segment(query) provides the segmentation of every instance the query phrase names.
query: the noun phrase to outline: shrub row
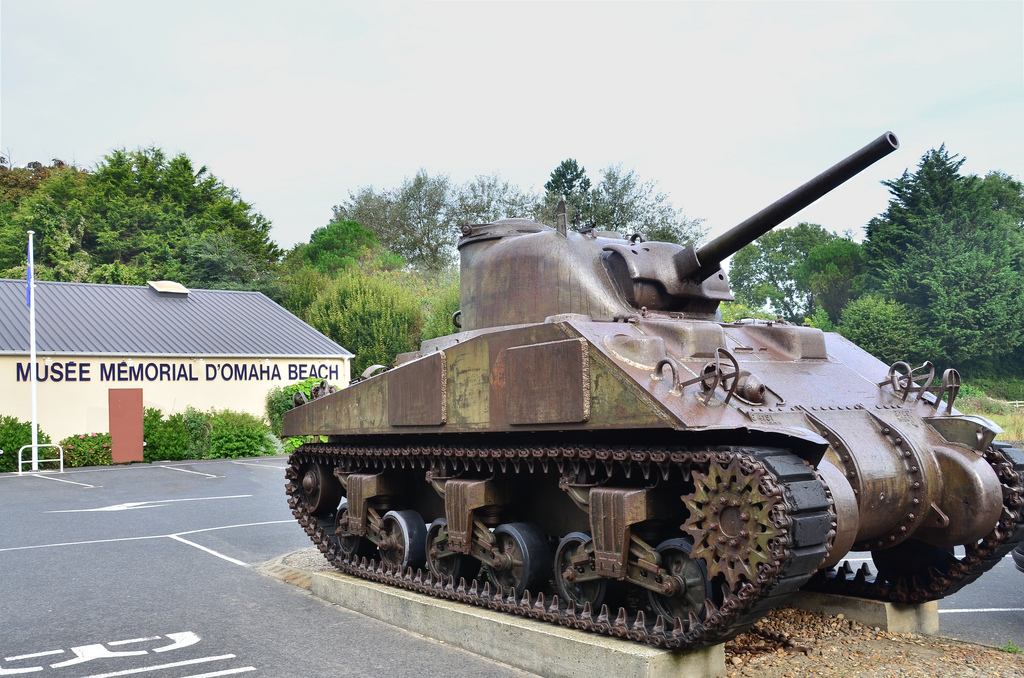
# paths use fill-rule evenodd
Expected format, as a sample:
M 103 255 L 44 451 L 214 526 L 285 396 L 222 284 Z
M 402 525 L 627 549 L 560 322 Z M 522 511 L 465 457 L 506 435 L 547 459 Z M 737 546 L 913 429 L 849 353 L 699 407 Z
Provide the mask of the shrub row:
M 282 454 L 283 446 L 263 420 L 248 413 L 226 410 L 199 411 L 193 408 L 164 418 L 160 409 L 146 408 L 143 419 L 144 462 L 221 458 L 235 458 Z M 65 467 L 108 465 L 113 464 L 110 433 L 82 433 L 69 436 L 58 443 L 64 448 Z M 0 420 L 0 449 L 5 451 L 0 457 L 0 472 L 17 471 L 17 451 L 22 446 L 31 443 L 31 424 L 9 416 L 2 416 Z M 39 453 L 40 459 L 57 458 L 56 448 L 43 448 Z M 50 443 L 50 437 L 40 431 L 39 443 Z

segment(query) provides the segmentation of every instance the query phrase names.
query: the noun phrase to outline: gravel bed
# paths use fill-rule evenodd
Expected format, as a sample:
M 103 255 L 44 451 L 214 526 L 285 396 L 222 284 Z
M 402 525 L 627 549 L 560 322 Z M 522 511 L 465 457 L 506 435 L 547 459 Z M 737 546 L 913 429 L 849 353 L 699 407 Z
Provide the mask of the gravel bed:
M 917 677 L 1024 677 L 1024 655 L 1010 653 L 996 648 L 937 637 L 905 633 L 881 632 L 850 619 L 780 606 L 745 633 L 725 645 L 727 676 L 734 678 L 746 677 L 767 678 L 798 678 L 814 676 L 859 676 L 864 678 Z
M 1024 678 L 1024 654 L 1017 654 L 991 647 L 942 638 L 915 634 L 882 632 L 840 615 L 835 616 L 780 606 L 748 631 L 725 645 L 726 675 L 730 678 L 797 678 L 827 676 L 859 676 L 863 678 L 902 678 L 906 677 L 951 678 L 959 677 Z M 333 570 L 331 566 L 314 546 L 285 556 L 282 561 L 284 565 L 312 572 Z

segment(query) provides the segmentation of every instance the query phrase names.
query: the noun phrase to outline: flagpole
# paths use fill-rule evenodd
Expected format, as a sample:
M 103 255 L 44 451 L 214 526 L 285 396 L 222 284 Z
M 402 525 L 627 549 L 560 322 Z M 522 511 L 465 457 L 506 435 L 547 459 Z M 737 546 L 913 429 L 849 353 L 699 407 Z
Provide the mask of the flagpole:
M 38 472 L 38 435 L 36 365 L 36 328 L 34 282 L 33 267 L 34 262 L 33 249 L 33 241 L 34 231 L 28 230 L 27 281 L 28 285 L 27 296 L 30 318 L 30 362 L 29 366 L 31 397 L 32 437 L 32 463 L 31 468 L 33 472 Z M 20 466 L 17 471 L 21 472 Z

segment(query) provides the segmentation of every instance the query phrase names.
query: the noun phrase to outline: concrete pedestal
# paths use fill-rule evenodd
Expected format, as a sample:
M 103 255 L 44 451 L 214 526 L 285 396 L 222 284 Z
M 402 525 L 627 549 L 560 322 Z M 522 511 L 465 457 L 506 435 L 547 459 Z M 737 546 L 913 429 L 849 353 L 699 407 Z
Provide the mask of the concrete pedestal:
M 823 612 L 834 615 L 840 614 L 871 627 L 878 627 L 881 631 L 901 633 L 915 633 L 925 635 L 939 635 L 939 620 L 937 600 L 921 604 L 899 604 L 835 595 L 798 591 L 788 603 L 793 607 L 815 612 Z
M 550 678 L 592 678 L 596 676 L 627 676 L 639 678 L 719 678 L 726 675 L 724 645 L 718 645 L 686 653 L 676 653 L 610 637 L 590 633 L 394 588 L 333 572 L 304 572 L 276 561 L 261 568 L 263 572 L 310 589 L 318 597 L 400 628 L 429 637 L 511 666 Z

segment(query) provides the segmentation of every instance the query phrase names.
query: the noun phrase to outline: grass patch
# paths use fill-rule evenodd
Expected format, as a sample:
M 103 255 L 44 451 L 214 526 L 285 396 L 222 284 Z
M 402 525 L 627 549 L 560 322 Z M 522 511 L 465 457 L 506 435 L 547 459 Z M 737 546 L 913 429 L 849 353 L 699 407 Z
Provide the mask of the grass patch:
M 1016 645 L 1013 641 L 1008 640 L 1004 646 L 999 646 L 998 649 L 1011 654 L 1017 654 L 1022 651 L 1020 647 Z
M 975 414 L 989 418 L 1004 429 L 1004 433 L 997 436 L 997 440 L 1011 442 L 1024 440 L 1024 408 L 1016 408 L 1003 401 L 980 394 L 957 399 L 954 407 L 965 414 Z

